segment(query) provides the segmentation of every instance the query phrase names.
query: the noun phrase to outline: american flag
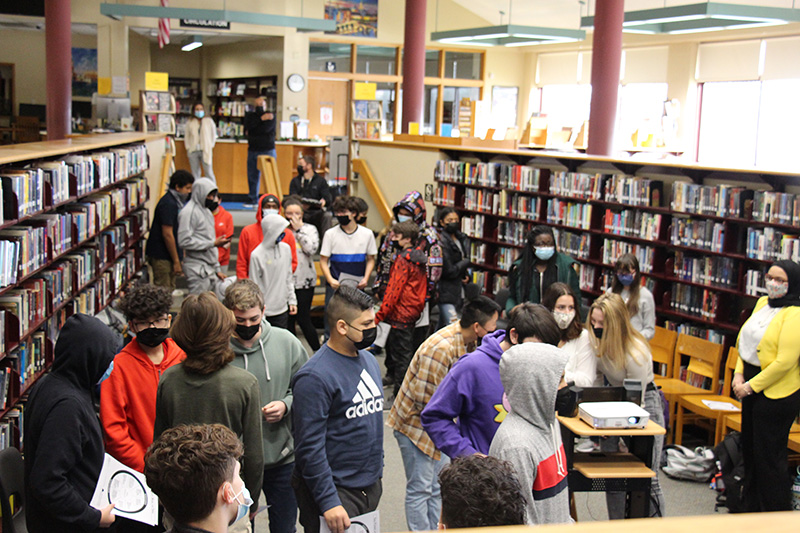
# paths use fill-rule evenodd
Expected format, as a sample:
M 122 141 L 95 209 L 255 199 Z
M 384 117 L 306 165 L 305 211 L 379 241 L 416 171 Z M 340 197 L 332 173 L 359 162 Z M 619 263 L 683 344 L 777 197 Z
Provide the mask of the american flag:
M 165 45 L 170 43 L 170 18 L 160 18 L 158 21 L 158 38 L 159 48 L 163 48 Z M 169 0 L 160 0 L 161 7 L 168 7 Z

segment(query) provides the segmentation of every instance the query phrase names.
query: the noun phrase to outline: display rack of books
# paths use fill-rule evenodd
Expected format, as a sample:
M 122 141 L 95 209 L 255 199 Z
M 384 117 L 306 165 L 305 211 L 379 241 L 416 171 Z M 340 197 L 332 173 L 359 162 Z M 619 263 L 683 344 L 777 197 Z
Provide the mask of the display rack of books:
M 176 99 L 174 95 L 166 91 L 140 91 L 142 120 L 142 131 L 147 132 L 157 132 L 172 135 L 176 135 Z
M 436 148 L 450 159 L 438 161 L 434 169 L 435 205 L 455 207 L 462 218 L 462 231 L 471 238 L 470 258 L 474 281 L 489 295 L 506 285 L 511 264 L 525 246 L 527 233 L 533 225 L 542 224 L 553 227 L 558 249 L 576 259 L 582 292 L 587 303 L 611 286 L 614 262 L 623 252 L 637 255 L 643 274 L 643 283 L 654 293 L 658 323 L 682 332 L 720 342 L 732 342 L 741 325 L 749 315 L 758 296 L 764 295 L 764 274 L 772 261 L 787 258 L 800 261 L 800 195 L 783 192 L 785 184 L 797 184 L 798 176 L 782 173 L 607 159 L 597 160 L 581 154 L 547 154 L 529 151 L 482 151 L 442 146 Z M 752 185 L 773 187 L 773 191 L 753 190 Z M 726 183 L 707 186 L 705 180 Z
M 174 96 L 176 104 L 176 138 L 183 138 L 187 121 L 193 114 L 193 108 L 196 103 L 200 102 L 201 98 L 200 85 L 200 79 L 194 78 L 169 78 L 169 92 Z
M 384 128 L 383 102 L 380 100 L 353 100 L 351 112 L 351 135 L 354 140 L 363 139 L 380 139 Z
M 246 113 L 254 110 L 255 99 L 260 96 L 266 98 L 267 111 L 275 113 L 277 109 L 278 90 L 277 85 L 277 76 L 263 76 L 261 77 L 214 79 L 209 80 L 206 89 L 206 95 L 211 101 L 211 105 L 208 111 L 217 124 L 218 136 L 222 138 L 239 138 L 245 136 L 243 120 Z
M 150 224 L 145 206 L 150 194 L 144 172 L 150 166 L 145 144 L 135 143 L 106 147 L 102 149 L 54 155 L 45 145 L 42 157 L 35 156 L 0 166 L 0 192 L 2 199 L 0 218 L 0 373 L 0 449 L 9 446 L 22 447 L 21 423 L 24 412 L 24 400 L 31 387 L 52 365 L 54 346 L 60 330 L 67 318 L 75 313 L 98 314 L 144 266 L 144 237 Z

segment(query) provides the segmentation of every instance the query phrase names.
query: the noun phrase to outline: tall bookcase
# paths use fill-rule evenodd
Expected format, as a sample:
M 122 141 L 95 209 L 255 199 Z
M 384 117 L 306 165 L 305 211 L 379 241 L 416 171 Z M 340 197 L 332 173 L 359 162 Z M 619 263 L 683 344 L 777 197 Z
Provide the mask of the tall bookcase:
M 614 261 L 621 253 L 634 253 L 642 264 L 643 283 L 654 292 L 658 322 L 667 327 L 720 342 L 731 342 L 764 289 L 764 273 L 772 261 L 781 258 L 800 259 L 800 196 L 783 192 L 787 185 L 800 185 L 800 177 L 796 174 L 666 163 L 648 163 L 578 155 L 547 154 L 528 151 L 477 151 L 440 145 L 442 157 L 433 173 L 437 185 L 435 205 L 455 207 L 462 217 L 462 230 L 472 238 L 470 258 L 475 271 L 472 279 L 491 295 L 506 284 L 511 265 L 525 245 L 525 235 L 536 223 L 553 227 L 559 249 L 577 259 L 582 291 L 589 301 L 611 285 Z
M 243 120 L 246 113 L 253 110 L 254 102 L 257 97 L 262 96 L 266 99 L 268 112 L 276 113 L 278 92 L 277 83 L 277 76 L 263 76 L 259 77 L 214 79 L 209 80 L 206 90 L 206 95 L 211 101 L 209 112 L 217 123 L 218 136 L 222 138 L 239 138 L 245 136 Z
M 25 145 L 14 146 L 8 151 L 0 149 L 0 185 L 2 189 L 2 209 L 0 213 L 0 394 L 0 448 L 11 446 L 22 447 L 20 428 L 26 395 L 34 383 L 52 366 L 54 346 L 59 332 L 68 317 L 75 313 L 97 314 L 108 305 L 144 266 L 144 238 L 149 226 L 149 216 L 145 205 L 150 194 L 144 173 L 149 164 L 144 135 L 119 134 L 120 141 L 76 142 L 73 152 L 61 142 L 34 144 L 42 150 L 24 150 Z
M 193 109 L 194 105 L 201 102 L 200 83 L 200 79 L 196 78 L 170 78 L 169 83 L 169 91 L 175 99 L 176 105 L 176 138 L 183 138 L 185 134 L 185 128 L 188 120 L 193 114 Z

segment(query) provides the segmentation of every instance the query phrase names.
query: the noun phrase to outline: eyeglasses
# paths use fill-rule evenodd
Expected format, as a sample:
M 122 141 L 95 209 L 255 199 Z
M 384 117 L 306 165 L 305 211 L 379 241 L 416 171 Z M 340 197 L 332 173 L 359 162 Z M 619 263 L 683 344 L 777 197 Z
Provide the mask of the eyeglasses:
M 149 328 L 165 328 L 169 327 L 170 318 L 168 314 L 154 321 L 132 321 L 131 323 L 136 329 L 138 331 Z

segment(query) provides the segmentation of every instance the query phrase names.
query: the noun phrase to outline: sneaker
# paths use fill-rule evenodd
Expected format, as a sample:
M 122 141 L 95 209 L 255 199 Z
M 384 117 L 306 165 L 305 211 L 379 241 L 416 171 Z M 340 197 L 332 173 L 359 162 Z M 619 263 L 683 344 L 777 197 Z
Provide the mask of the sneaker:
M 394 385 L 394 378 L 389 375 L 387 375 L 382 378 L 382 383 L 383 387 L 386 387 Z
M 172 291 L 171 295 L 174 297 L 181 297 L 185 295 L 185 291 L 181 289 L 176 289 Z
M 242 205 L 244 209 L 254 209 L 256 208 L 256 204 L 252 203 L 243 203 Z
M 599 446 L 589 438 L 583 437 L 578 439 L 574 449 L 576 452 L 585 453 L 590 453 L 594 451 Z

